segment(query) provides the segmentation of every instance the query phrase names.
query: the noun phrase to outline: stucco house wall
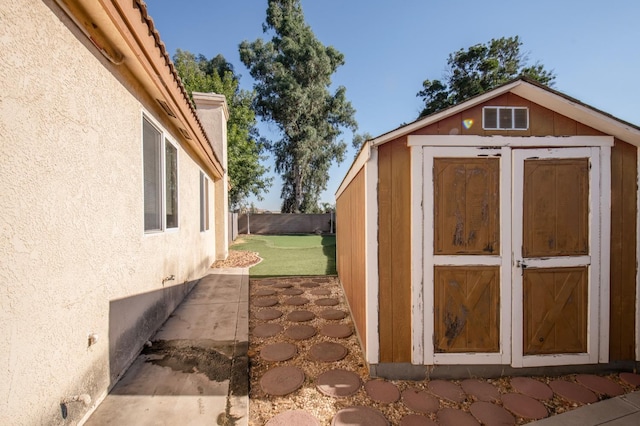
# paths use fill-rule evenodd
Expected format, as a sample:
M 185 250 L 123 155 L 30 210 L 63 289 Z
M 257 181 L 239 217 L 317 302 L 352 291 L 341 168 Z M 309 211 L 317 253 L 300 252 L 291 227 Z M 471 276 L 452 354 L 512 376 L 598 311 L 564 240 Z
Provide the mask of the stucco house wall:
M 200 184 L 201 162 L 185 148 L 183 136 L 127 69 L 107 61 L 53 1 L 2 0 L 0 6 L 0 133 L 3 139 L 0 154 L 0 350 L 0 424 L 75 424 L 113 385 L 149 338 L 216 258 L 216 236 L 214 177 L 209 174 L 210 230 L 200 232 Z M 179 227 L 162 232 L 144 233 L 142 122 L 145 115 L 178 150 Z M 75 396 L 83 396 L 84 401 L 60 404 Z

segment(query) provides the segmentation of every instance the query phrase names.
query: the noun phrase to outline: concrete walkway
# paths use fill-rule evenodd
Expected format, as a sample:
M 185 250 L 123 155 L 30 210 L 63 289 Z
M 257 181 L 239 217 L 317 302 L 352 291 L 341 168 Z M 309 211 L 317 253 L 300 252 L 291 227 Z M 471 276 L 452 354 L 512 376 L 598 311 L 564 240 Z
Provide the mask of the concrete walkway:
M 84 424 L 89 426 L 100 425 L 212 425 L 248 425 L 248 268 L 229 268 L 225 269 L 210 269 L 173 313 L 152 339 L 152 346 L 147 346 L 104 400 Z
M 636 391 L 628 394 L 613 398 L 589 405 L 584 406 L 572 411 L 551 417 L 535 422 L 528 424 L 539 426 L 595 426 L 599 425 L 616 426 L 636 426 L 640 425 L 640 391 Z

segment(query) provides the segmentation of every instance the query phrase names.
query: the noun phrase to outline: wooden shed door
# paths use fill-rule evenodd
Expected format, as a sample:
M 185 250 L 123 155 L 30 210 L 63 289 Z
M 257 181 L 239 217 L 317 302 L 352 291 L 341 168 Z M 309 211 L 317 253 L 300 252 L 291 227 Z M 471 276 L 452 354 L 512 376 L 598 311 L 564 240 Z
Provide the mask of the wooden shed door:
M 513 233 L 513 248 L 514 254 L 513 285 L 514 363 L 522 366 L 597 362 L 597 332 L 589 333 L 589 329 L 596 330 L 598 284 L 594 278 L 600 275 L 593 270 L 598 267 L 599 251 L 598 162 L 592 162 L 593 149 L 588 148 L 569 149 L 514 150 Z

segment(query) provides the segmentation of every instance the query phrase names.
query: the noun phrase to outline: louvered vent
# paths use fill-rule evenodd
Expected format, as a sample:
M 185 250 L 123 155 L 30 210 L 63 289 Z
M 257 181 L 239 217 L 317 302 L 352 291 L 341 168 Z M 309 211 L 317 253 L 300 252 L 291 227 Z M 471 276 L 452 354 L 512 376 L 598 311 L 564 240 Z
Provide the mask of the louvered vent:
M 192 139 L 189 133 L 184 129 L 179 127 L 179 130 L 185 139 L 190 140 Z
M 159 99 L 156 99 L 162 108 L 167 114 L 168 115 L 173 118 L 177 118 L 176 114 L 173 111 L 166 102 L 163 101 Z
M 483 128 L 486 130 L 528 130 L 528 108 L 520 107 L 483 107 Z

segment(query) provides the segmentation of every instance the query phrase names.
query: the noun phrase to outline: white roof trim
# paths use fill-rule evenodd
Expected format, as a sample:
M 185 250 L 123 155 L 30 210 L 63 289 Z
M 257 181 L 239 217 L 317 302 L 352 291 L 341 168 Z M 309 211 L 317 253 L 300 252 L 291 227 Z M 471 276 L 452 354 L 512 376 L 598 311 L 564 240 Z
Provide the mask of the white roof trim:
M 405 135 L 411 133 L 416 130 L 422 128 L 477 105 L 485 102 L 493 98 L 508 92 L 522 83 L 524 81 L 516 81 L 485 93 L 465 102 L 458 104 L 440 112 L 433 114 L 380 136 L 371 140 L 372 144 L 376 146 L 383 144 L 389 141 Z
M 367 163 L 370 157 L 372 146 L 369 141 L 365 143 L 349 170 L 343 179 L 335 194 L 336 199 L 340 197 L 340 196 L 348 186 L 349 184 L 359 172 Z
M 371 140 L 372 146 L 377 146 L 413 132 L 434 123 L 508 92 L 512 92 L 519 96 L 549 109 L 555 111 L 583 124 L 627 142 L 640 147 L 640 129 L 576 101 L 572 100 L 523 80 L 518 80 L 497 88 L 452 107 L 396 129 Z

